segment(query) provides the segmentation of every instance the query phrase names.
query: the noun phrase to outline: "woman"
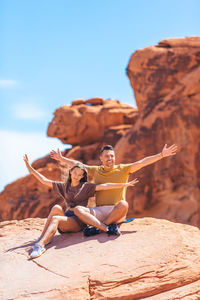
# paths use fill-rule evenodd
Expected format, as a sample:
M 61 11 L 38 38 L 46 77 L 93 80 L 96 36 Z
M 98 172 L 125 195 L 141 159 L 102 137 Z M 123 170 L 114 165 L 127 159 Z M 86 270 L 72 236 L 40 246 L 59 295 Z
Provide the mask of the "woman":
M 49 243 L 55 234 L 58 228 L 60 233 L 67 232 L 76 232 L 80 231 L 86 227 L 87 225 L 80 220 L 75 214 L 76 209 L 82 207 L 86 207 L 88 202 L 88 198 L 94 196 L 95 191 L 110 189 L 122 188 L 126 186 L 134 186 L 138 181 L 136 179 L 127 183 L 111 183 L 101 184 L 97 185 L 92 183 L 87 182 L 87 172 L 83 164 L 78 163 L 72 167 L 69 171 L 69 177 L 67 182 L 59 182 L 53 181 L 48 179 L 33 168 L 30 164 L 27 155 L 24 155 L 24 160 L 27 167 L 31 174 L 32 174 L 43 184 L 49 187 L 54 189 L 65 201 L 68 207 L 65 213 L 60 205 L 56 205 L 52 208 L 45 225 L 41 235 L 34 246 L 30 255 L 31 258 L 35 258 L 41 256 L 46 250 L 45 245 Z M 95 226 L 104 231 L 109 233 L 109 227 L 99 221 Z

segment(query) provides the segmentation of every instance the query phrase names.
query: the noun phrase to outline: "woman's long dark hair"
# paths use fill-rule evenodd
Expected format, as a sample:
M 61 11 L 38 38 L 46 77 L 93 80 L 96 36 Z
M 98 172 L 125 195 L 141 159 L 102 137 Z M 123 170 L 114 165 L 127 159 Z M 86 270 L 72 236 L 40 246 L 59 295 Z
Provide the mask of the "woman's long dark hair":
M 71 171 L 72 171 L 76 168 L 80 168 L 83 172 L 83 176 L 80 181 L 81 182 L 87 182 L 87 171 L 84 165 L 80 163 L 75 164 L 71 169 L 70 167 L 69 174 L 67 182 L 67 186 L 69 186 L 71 183 Z

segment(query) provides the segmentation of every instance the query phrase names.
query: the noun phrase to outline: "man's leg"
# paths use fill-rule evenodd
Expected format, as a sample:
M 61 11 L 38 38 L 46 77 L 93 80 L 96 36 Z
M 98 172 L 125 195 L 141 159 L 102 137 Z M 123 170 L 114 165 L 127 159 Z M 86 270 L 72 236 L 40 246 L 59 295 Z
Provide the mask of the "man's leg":
M 128 203 L 126 201 L 122 200 L 116 204 L 111 212 L 106 218 L 103 222 L 105 223 L 103 224 L 109 225 L 113 223 L 117 223 L 122 220 L 126 216 L 128 209 Z
M 52 219 L 52 217 L 57 215 L 58 216 L 64 216 L 64 213 L 62 207 L 59 205 L 54 205 L 51 210 L 46 221 L 44 228 L 41 234 L 39 239 L 41 240 L 41 239 L 44 235 Z
M 93 214 L 92 216 L 90 209 L 85 207 L 80 206 L 76 206 L 74 209 L 74 213 L 80 220 L 86 224 L 93 226 L 101 230 L 106 232 L 107 230 L 107 226 L 96 218 Z

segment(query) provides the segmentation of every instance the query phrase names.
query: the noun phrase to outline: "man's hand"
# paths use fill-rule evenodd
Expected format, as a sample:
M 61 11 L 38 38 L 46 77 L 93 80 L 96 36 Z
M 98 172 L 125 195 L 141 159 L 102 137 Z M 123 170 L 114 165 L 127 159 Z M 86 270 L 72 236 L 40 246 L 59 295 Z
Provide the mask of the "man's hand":
M 176 150 L 177 152 L 178 147 L 174 144 L 171 146 L 167 148 L 167 144 L 165 144 L 163 149 L 161 153 L 161 156 L 164 157 L 175 155 L 176 155 Z
M 59 149 L 58 148 L 57 152 L 53 150 L 50 152 L 50 156 L 53 160 L 54 159 L 58 161 L 61 161 L 62 159 L 62 155 Z
M 126 183 L 126 186 L 133 186 L 139 182 L 139 180 L 137 178 L 131 181 Z

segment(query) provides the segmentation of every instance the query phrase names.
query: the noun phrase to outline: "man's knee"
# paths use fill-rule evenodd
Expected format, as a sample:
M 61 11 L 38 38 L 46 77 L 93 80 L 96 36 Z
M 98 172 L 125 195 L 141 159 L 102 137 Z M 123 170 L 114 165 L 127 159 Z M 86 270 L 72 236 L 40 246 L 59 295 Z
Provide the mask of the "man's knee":
M 127 212 L 128 208 L 128 204 L 127 201 L 123 200 L 122 200 L 120 201 L 115 205 L 119 208 L 119 209 L 125 211 L 123 212 Z
M 59 215 L 62 211 L 62 207 L 59 205 L 54 205 L 51 210 L 51 214 L 54 215 L 58 214 Z

